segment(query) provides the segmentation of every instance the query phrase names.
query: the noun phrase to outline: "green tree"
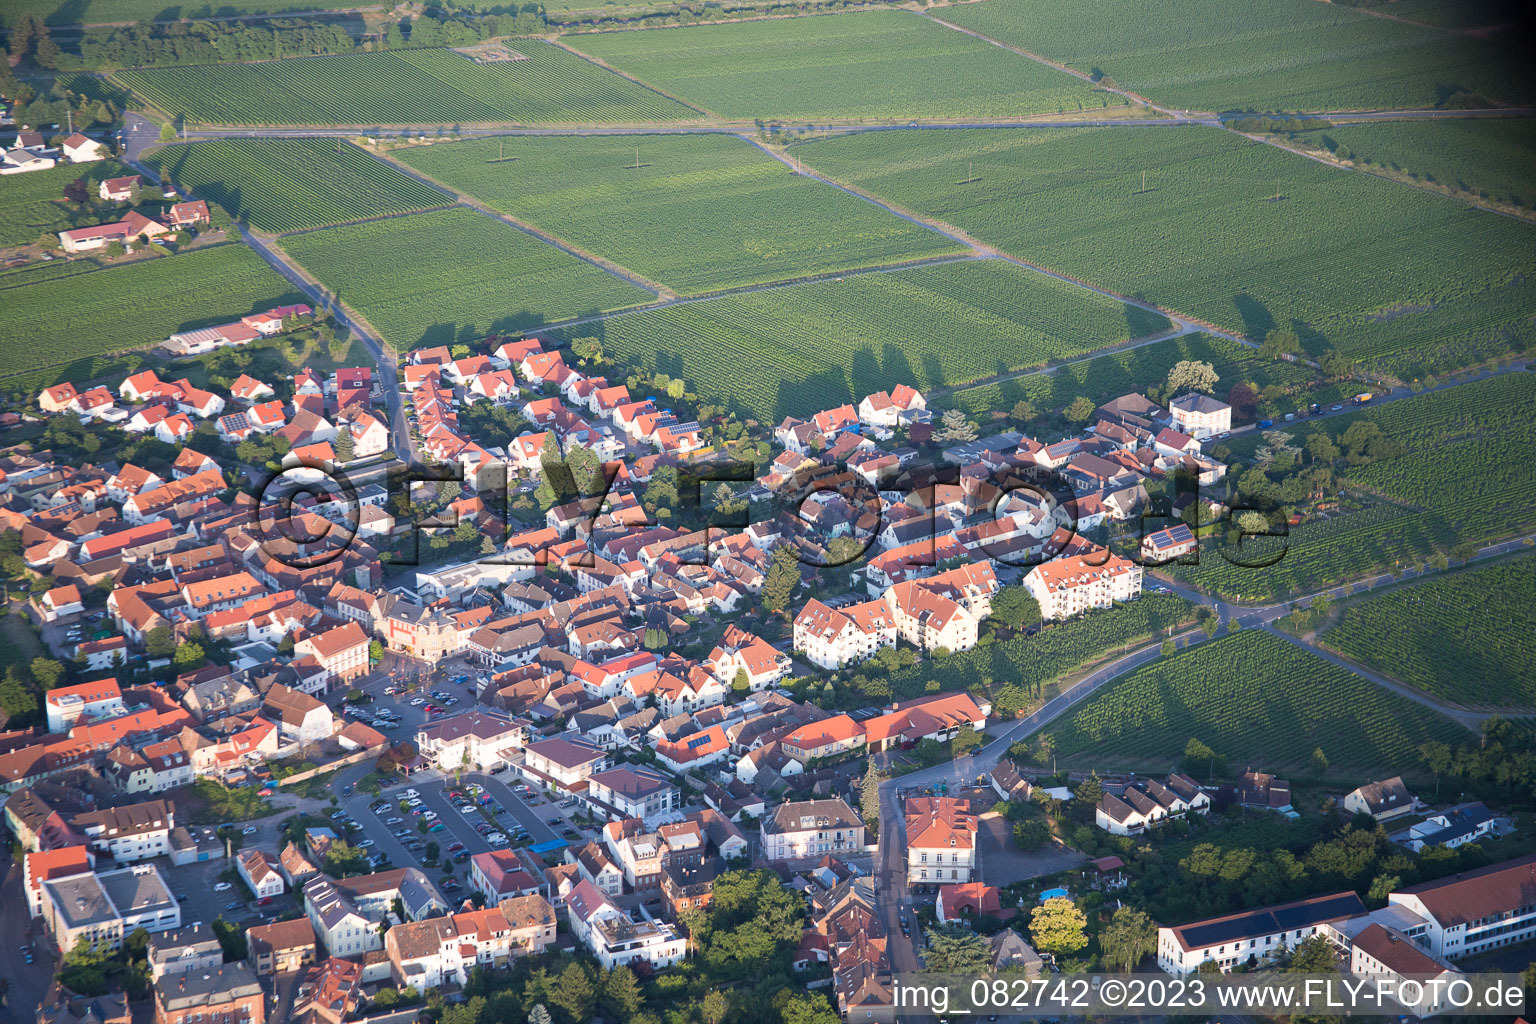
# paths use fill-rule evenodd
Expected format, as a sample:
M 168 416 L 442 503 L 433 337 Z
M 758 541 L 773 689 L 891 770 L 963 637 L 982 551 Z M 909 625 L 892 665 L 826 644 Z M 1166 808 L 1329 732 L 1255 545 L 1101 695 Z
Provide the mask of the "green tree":
M 1129 907 L 1122 907 L 1115 912 L 1110 923 L 1100 935 L 1100 944 L 1105 965 L 1112 970 L 1128 973 L 1145 957 L 1156 950 L 1157 927 L 1143 911 Z
M 1323 750 L 1319 747 L 1314 749 L 1309 762 L 1309 773 L 1315 776 L 1320 776 L 1326 773 L 1329 768 L 1329 762 Z
M 58 661 L 42 657 L 34 658 L 30 666 L 32 677 L 44 692 L 56 688 L 64 670 L 63 664 Z
M 338 463 L 346 463 L 352 461 L 355 456 L 355 444 L 352 432 L 349 425 L 344 423 L 339 425 L 336 437 L 331 444 Z
M 1082 911 L 1067 897 L 1056 897 L 1045 901 L 1035 908 L 1031 915 L 1030 930 L 1036 949 L 1060 957 L 1074 954 L 1087 947 L 1086 918 Z
M 1092 807 L 1097 805 L 1104 795 L 1103 786 L 1095 771 L 1078 786 L 1074 793 L 1075 798 L 1082 802 L 1084 806 Z
M 369 644 L 369 656 L 371 661 L 377 663 L 383 660 L 385 649 L 383 644 L 377 640 L 372 640 Z
M 528 1024 L 553 1024 L 552 1016 L 543 1003 L 535 1003 L 530 1010 L 527 1018 Z
M 1010 417 L 1016 425 L 1022 426 L 1035 419 L 1037 412 L 1036 408 L 1031 402 L 1021 399 L 1014 404 L 1010 412 Z
M 729 1012 L 729 1002 L 725 995 L 718 989 L 712 988 L 705 994 L 700 1002 L 700 1014 L 703 1024 L 721 1024 Z
M 205 657 L 205 651 L 200 644 L 190 640 L 182 643 L 176 648 L 173 658 L 173 664 L 178 670 L 185 671 L 198 668 L 203 664 Z
M 774 549 L 771 563 L 760 593 L 761 606 L 769 612 L 778 612 L 786 608 L 800 580 L 800 565 L 795 551 L 789 544 L 782 544 Z
M 550 998 L 552 1003 L 574 1024 L 587 1021 L 594 1007 L 597 993 L 587 969 L 583 964 L 573 962 L 568 964 L 556 978 Z
M 1051 830 L 1043 821 L 1032 819 L 1014 823 L 1012 831 L 1014 842 L 1020 849 L 1031 852 L 1039 849 L 1051 840 Z
M 608 1019 L 618 1021 L 631 1020 L 640 1010 L 643 1004 L 642 991 L 632 969 L 621 965 L 608 972 L 603 979 L 599 1002 L 603 1016 Z
M 866 769 L 860 783 L 861 816 L 868 827 L 877 827 L 880 817 L 879 785 L 888 777 L 870 758 L 866 763 Z
M 1072 423 L 1086 423 L 1094 414 L 1096 407 L 1093 401 L 1086 396 L 1079 396 L 1065 407 L 1062 414 Z
M 950 930 L 930 929 L 927 933 L 927 948 L 924 954 L 924 962 L 927 970 L 938 973 L 968 974 L 985 972 L 990 966 L 989 950 L 985 939 L 973 931 L 960 929 Z
M 951 742 L 951 751 L 954 758 L 959 759 L 979 749 L 984 743 L 985 738 L 983 734 L 977 731 L 971 725 L 964 725 L 957 733 Z
M 171 629 L 167 624 L 151 629 L 145 636 L 145 648 L 147 655 L 151 658 L 169 658 L 176 652 L 176 643 Z
M 1328 940 L 1321 935 L 1315 935 L 1306 939 L 1295 947 L 1288 959 L 1286 971 L 1292 973 L 1335 973 L 1339 970 L 1338 955 Z
M 170 142 L 175 140 L 176 136 L 176 130 L 174 126 L 171 122 L 167 122 L 161 125 L 159 132 L 159 141 L 164 142 Z
M 1295 355 L 1301 352 L 1301 345 L 1300 340 L 1294 331 L 1286 328 L 1276 328 L 1269 331 L 1259 349 L 1259 355 L 1264 358 L 1277 359 L 1286 355 Z
M 979 435 L 976 424 L 968 420 L 964 412 L 957 409 L 945 410 L 941 417 L 941 428 L 934 433 L 934 439 L 943 444 L 961 444 L 976 440 Z
M 36 694 L 21 676 L 15 665 L 9 665 L 0 679 L 0 709 L 10 719 L 9 723 L 12 728 L 29 726 L 39 710 L 39 703 Z
M 1220 379 L 1211 363 L 1194 360 L 1181 360 L 1170 369 L 1167 379 L 1167 389 L 1170 394 L 1191 391 L 1197 391 L 1211 394 Z
M 1018 630 L 1038 625 L 1041 620 L 1041 612 L 1037 601 L 1023 585 L 1003 586 L 994 597 L 992 602 L 991 617 L 997 620 L 1010 629 Z

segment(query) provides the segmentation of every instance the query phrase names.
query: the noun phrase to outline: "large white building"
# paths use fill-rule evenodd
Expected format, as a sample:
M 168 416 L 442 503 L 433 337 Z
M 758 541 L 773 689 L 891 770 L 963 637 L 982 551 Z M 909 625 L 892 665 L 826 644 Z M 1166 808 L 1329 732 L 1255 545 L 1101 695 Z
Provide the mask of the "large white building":
M 1135 599 L 1140 596 L 1143 570 L 1140 565 L 1100 549 L 1053 560 L 1036 565 L 1024 578 L 1024 585 L 1039 604 L 1043 620 L 1065 619 L 1092 608 L 1109 608 L 1115 602 Z
M 1207 395 L 1192 392 L 1177 397 L 1169 405 L 1175 429 L 1192 437 L 1202 440 L 1213 435 L 1231 431 L 1231 406 Z
M 45 701 L 48 731 L 54 733 L 67 732 L 83 718 L 89 720 L 123 714 L 126 710 L 119 685 L 114 677 L 55 689 L 48 692 Z
M 638 962 L 646 963 L 653 969 L 666 967 L 681 961 L 685 957 L 687 941 L 670 923 L 653 919 L 641 907 L 628 914 L 615 904 L 591 881 L 584 879 L 572 889 L 567 899 L 567 909 L 572 931 L 606 969 Z
M 585 788 L 588 779 L 594 774 L 605 770 L 611 762 L 610 754 L 601 747 L 584 740 L 556 737 L 529 744 L 525 750 L 523 773 L 531 783 L 567 793 L 573 793 Z
M 505 969 L 514 958 L 539 954 L 555 941 L 557 926 L 555 909 L 540 895 L 524 895 L 505 899 L 482 909 L 396 925 L 385 934 L 384 946 L 393 979 L 398 987 L 412 986 L 418 991 L 436 989 L 447 983 L 464 985 L 475 966 Z
M 119 864 L 170 854 L 170 832 L 175 828 L 174 805 L 163 798 L 139 803 L 78 814 L 71 819 L 72 826 L 86 837 L 88 848 L 99 854 L 108 854 Z
M 978 821 L 967 800 L 945 797 L 916 797 L 907 799 L 904 810 L 908 850 L 908 885 L 964 884 L 971 881 L 978 866 Z
M 783 803 L 763 819 L 760 828 L 760 850 L 769 861 L 797 860 L 820 857 L 829 853 L 838 855 L 862 852 L 865 846 L 865 826 L 860 816 L 841 799 L 826 799 Z
M 1431 882 L 1422 883 L 1388 895 L 1388 905 L 1404 907 L 1423 918 L 1426 926 L 1414 939 L 1435 956 L 1454 960 L 1536 938 L 1536 853 Z
M 869 601 L 840 610 L 832 608 L 816 599 L 810 599 L 794 619 L 793 648 L 804 655 L 807 660 L 822 668 L 835 670 L 851 663 L 866 660 L 882 648 L 895 646 L 897 626 L 888 606 L 882 601 Z
M 1247 911 L 1174 927 L 1160 927 L 1158 931 L 1157 960 L 1159 967 L 1168 973 L 1183 974 L 1194 972 L 1207 960 L 1215 961 L 1224 972 L 1251 961 L 1257 963 L 1283 949 L 1290 949 L 1315 934 L 1332 935 L 1331 925 L 1365 914 L 1365 908 L 1354 891 L 1346 891 L 1275 906 Z
M 652 770 L 621 765 L 588 777 L 587 802 L 608 818 L 641 818 L 650 826 L 673 816 L 680 804 L 679 791 L 667 778 Z
M 42 881 L 42 916 L 60 952 L 67 952 L 83 939 L 98 949 L 115 950 L 120 948 L 124 937 L 141 927 L 151 934 L 178 928 L 181 922 L 180 905 L 172 896 L 158 868 L 153 865 L 133 865 L 99 874 L 87 872 Z
M 526 738 L 526 723 L 491 711 L 475 709 L 425 725 L 415 734 L 419 753 L 442 771 L 451 771 L 465 767 L 491 769 L 507 762 L 509 757 L 522 746 Z

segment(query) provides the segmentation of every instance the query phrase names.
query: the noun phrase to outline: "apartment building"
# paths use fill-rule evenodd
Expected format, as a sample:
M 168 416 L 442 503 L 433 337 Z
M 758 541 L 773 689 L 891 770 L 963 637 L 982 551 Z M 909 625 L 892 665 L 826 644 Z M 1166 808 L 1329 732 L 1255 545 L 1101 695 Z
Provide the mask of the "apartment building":
M 1231 406 L 1208 395 L 1192 392 L 1176 397 L 1168 406 L 1176 429 L 1195 438 L 1203 440 L 1213 435 L 1229 432 L 1231 428 Z
M 856 662 L 866 660 L 882 648 L 896 646 L 897 627 L 888 606 L 882 601 L 869 601 L 840 610 L 832 608 L 818 600 L 810 599 L 795 617 L 793 632 L 793 648 L 814 664 L 825 669 L 835 670 Z
M 419 753 L 442 771 L 451 771 L 465 767 L 477 767 L 489 770 L 506 763 L 526 741 L 526 723 L 492 711 L 473 709 L 423 726 L 415 735 Z
M 317 960 L 318 952 L 315 932 L 308 917 L 255 926 L 247 931 L 248 962 L 258 976 L 294 971 L 314 964 Z
M 611 763 L 610 754 L 601 747 L 585 740 L 556 737 L 528 744 L 524 751 L 523 773 L 530 783 L 551 790 L 572 794 L 587 790 L 590 776 L 606 770 Z
M 211 928 L 199 922 L 190 927 L 151 935 L 146 952 L 146 958 L 150 969 L 151 979 L 157 982 L 165 976 L 200 971 L 221 965 L 223 961 L 222 948 Z
M 61 954 L 71 949 L 82 939 L 97 949 L 118 950 L 125 936 L 141 927 L 151 934 L 179 928 L 181 923 L 180 905 L 172 896 L 158 868 L 153 865 L 133 865 L 128 867 L 97 873 L 86 872 L 41 881 L 42 917 Z
M 673 815 L 680 804 L 680 792 L 667 778 L 652 770 L 621 765 L 589 776 L 585 799 L 597 811 L 610 819 L 639 818 L 651 825 Z
M 1035 566 L 1024 578 L 1024 585 L 1040 606 L 1042 618 L 1051 621 L 1068 618 L 1090 609 L 1111 607 L 1114 602 L 1131 600 L 1140 596 L 1142 581 L 1142 566 L 1101 549 L 1097 549 L 1086 553 L 1052 560 Z
M 977 866 L 979 820 L 972 811 L 968 800 L 945 797 L 917 797 L 907 799 L 904 809 L 908 850 L 908 886 L 970 883 Z
M 572 889 L 567 899 L 567 912 L 572 931 L 606 969 L 637 963 L 656 969 L 670 966 L 684 959 L 687 942 L 670 923 L 653 920 L 642 908 L 626 913 L 590 881 L 584 879 Z
M 1223 972 L 1251 961 L 1256 963 L 1281 950 L 1287 950 L 1319 932 L 1329 935 L 1331 926 L 1366 913 L 1363 905 L 1354 891 L 1345 891 L 1270 907 L 1246 911 L 1178 926 L 1158 928 L 1157 959 L 1159 967 L 1168 973 L 1183 974 L 1194 972 L 1206 961 L 1215 961 Z
M 155 987 L 155 1003 L 154 1024 L 265 1024 L 265 998 L 260 982 L 250 968 L 241 961 L 220 966 L 209 972 L 184 974 Z
M 865 826 L 858 814 L 842 799 L 825 799 L 783 803 L 764 818 L 760 826 L 760 850 L 769 861 L 788 861 L 820 857 L 826 854 L 862 852 L 865 846 Z
M 86 838 L 87 846 L 96 854 L 109 856 L 118 863 L 129 863 L 167 854 L 170 850 L 170 835 L 175 826 L 174 806 L 168 800 L 158 799 L 140 803 L 78 814 L 71 819 L 70 825 Z
M 44 700 L 48 732 L 53 733 L 65 733 L 83 719 L 87 720 L 111 717 L 125 713 L 126 709 L 119 684 L 115 678 L 106 678 L 48 691 Z
M 940 649 L 951 651 L 967 650 L 976 645 L 979 633 L 979 619 L 959 602 L 925 585 L 925 581 L 911 580 L 897 583 L 886 589 L 883 596 L 900 638 L 924 651 Z
M 1415 937 L 1433 956 L 1455 960 L 1536 938 L 1536 853 L 1402 889 L 1387 896 L 1389 905 L 1407 908 L 1424 919 L 1423 932 Z
M 556 940 L 557 923 L 554 909 L 542 895 L 528 895 L 509 898 L 482 909 L 396 925 L 386 934 L 384 948 L 389 960 L 392 978 L 398 987 L 413 986 L 419 991 L 433 990 L 447 983 L 464 985 L 474 967 L 505 968 L 513 959 L 541 953 Z

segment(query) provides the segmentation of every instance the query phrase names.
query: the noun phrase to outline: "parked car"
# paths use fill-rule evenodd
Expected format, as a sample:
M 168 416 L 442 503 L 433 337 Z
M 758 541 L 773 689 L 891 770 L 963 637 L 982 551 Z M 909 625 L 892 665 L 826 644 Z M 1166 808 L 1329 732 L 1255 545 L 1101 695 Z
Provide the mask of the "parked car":
M 404 819 L 398 816 L 393 816 L 385 820 L 384 824 L 389 825 L 395 825 L 403 823 Z
M 462 850 L 453 856 L 454 861 L 462 862 L 467 860 L 472 856 L 469 850 Z
M 257 834 L 259 830 L 256 826 L 248 826 L 242 830 L 242 835 L 248 836 Z
M 272 904 L 273 900 L 271 896 L 265 896 L 260 898 L 256 902 L 256 906 L 267 906 Z
M 450 852 L 455 852 L 464 849 L 464 843 L 455 841 L 446 848 Z
M 434 833 L 439 833 L 445 831 L 446 827 L 442 822 L 435 822 L 429 827 L 428 831 Z
M 233 887 L 231 883 L 224 881 L 220 881 L 214 885 L 213 890 L 215 892 L 225 892 L 231 890 Z
M 375 845 L 375 840 L 371 839 L 365 839 L 356 844 L 360 848 L 367 848 Z

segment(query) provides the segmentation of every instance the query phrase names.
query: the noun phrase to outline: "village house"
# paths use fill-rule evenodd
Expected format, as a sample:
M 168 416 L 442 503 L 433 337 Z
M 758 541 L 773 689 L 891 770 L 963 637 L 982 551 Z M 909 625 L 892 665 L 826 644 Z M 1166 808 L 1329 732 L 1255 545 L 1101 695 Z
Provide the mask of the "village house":
M 841 798 L 788 802 L 778 805 L 760 824 L 760 851 L 769 861 L 793 861 L 820 857 L 826 854 L 862 853 L 865 846 L 865 827 L 861 818 Z

